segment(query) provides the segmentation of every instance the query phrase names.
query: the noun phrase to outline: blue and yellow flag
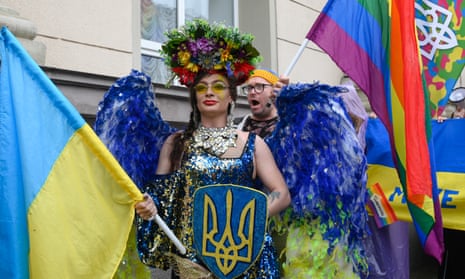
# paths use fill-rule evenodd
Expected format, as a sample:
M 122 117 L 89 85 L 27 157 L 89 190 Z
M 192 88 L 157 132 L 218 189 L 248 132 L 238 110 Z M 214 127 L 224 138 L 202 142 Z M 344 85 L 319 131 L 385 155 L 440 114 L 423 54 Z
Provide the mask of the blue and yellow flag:
M 116 270 L 124 252 L 134 216 L 134 203 L 141 198 L 141 193 L 82 117 L 25 51 L 7 28 L 2 27 L 0 37 L 0 242 L 0 273 L 3 278 L 111 278 Z
M 434 137 L 435 149 L 435 160 L 438 180 L 439 196 L 444 227 L 452 229 L 465 231 L 465 181 L 465 131 L 465 119 L 452 119 L 441 123 L 432 120 L 432 136 Z M 405 193 L 402 187 L 393 162 L 392 160 L 388 134 L 385 128 L 379 119 L 369 119 L 366 136 L 367 144 L 368 176 L 367 186 L 379 184 L 390 205 L 394 209 L 395 213 L 400 220 L 408 221 L 412 221 L 407 206 Z

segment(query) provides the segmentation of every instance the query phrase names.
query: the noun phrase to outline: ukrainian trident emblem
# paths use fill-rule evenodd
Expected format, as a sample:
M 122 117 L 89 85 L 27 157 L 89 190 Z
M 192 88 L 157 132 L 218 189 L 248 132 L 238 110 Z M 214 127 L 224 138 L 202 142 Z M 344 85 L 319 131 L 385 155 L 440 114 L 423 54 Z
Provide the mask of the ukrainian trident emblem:
M 260 254 L 264 241 L 267 222 L 267 198 L 265 194 L 259 191 L 246 187 L 228 184 L 200 187 L 194 194 L 193 223 L 194 247 L 197 253 L 209 270 L 219 278 L 235 278 L 248 270 Z

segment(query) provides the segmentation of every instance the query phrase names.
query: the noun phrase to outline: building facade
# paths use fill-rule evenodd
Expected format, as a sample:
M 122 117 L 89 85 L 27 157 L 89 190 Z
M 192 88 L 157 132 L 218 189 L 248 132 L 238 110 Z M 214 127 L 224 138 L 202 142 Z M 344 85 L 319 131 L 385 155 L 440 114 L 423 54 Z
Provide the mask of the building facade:
M 213 21 L 224 21 L 238 27 L 241 31 L 251 33 L 255 36 L 254 42 L 264 59 L 261 66 L 272 69 L 281 74 L 287 70 L 310 28 L 326 1 L 322 0 L 300 0 L 296 1 L 284 0 L 204 0 L 200 1 L 186 0 L 103 0 L 97 1 L 83 0 L 79 1 L 63 0 L 59 1 L 43 0 L 30 1 L 26 0 L 0 0 L 0 24 L 8 26 L 46 73 L 84 117 L 91 122 L 96 113 L 98 104 L 106 91 L 116 79 L 129 73 L 132 68 L 151 73 L 151 58 L 159 67 L 161 63 L 157 54 L 162 38 L 157 39 L 156 30 L 162 33 L 164 24 L 171 28 L 194 16 L 201 16 Z M 331 84 L 338 84 L 342 76 L 341 72 L 327 55 L 310 42 L 289 75 L 293 82 L 312 82 L 316 80 Z M 163 116 L 168 121 L 181 124 L 189 117 L 190 109 L 186 101 L 188 97 L 185 88 L 181 86 L 165 87 L 163 79 L 157 78 L 155 73 L 153 80 L 158 103 Z M 235 115 L 240 116 L 247 113 L 246 98 L 239 98 Z M 148 20 L 154 22 L 152 26 L 145 26 Z M 147 32 L 156 34 L 147 36 Z
M 224 20 L 255 36 L 255 44 L 264 59 L 261 66 L 272 69 L 281 74 L 285 73 L 304 40 L 307 33 L 326 2 L 325 0 L 129 0 L 82 0 L 78 1 L 66 0 L 0 0 L 0 25 L 7 25 L 45 72 L 85 118 L 92 123 L 103 95 L 117 78 L 127 75 L 133 69 L 147 69 L 154 77 L 154 86 L 158 104 L 164 118 L 174 124 L 181 126 L 189 117 L 190 110 L 187 90 L 181 86 L 164 87 L 163 76 L 157 75 L 158 68 L 153 69 L 152 65 L 160 65 L 157 49 L 161 47 L 160 34 L 146 35 L 153 28 L 163 31 L 165 22 L 168 26 L 178 25 L 187 19 L 197 14 L 212 19 Z M 292 82 L 308 82 L 318 81 L 335 85 L 340 83 L 344 75 L 328 55 L 310 41 L 289 75 Z M 235 113 L 238 117 L 248 112 L 247 100 L 243 97 L 239 97 Z M 411 264 L 416 271 L 415 263 L 423 263 L 428 260 L 416 248 L 412 253 L 420 256 Z M 161 22 L 157 22 L 157 13 L 164 9 Z M 154 23 L 156 27 L 143 25 L 148 21 Z M 459 82 L 458 87 L 462 84 L 463 77 Z

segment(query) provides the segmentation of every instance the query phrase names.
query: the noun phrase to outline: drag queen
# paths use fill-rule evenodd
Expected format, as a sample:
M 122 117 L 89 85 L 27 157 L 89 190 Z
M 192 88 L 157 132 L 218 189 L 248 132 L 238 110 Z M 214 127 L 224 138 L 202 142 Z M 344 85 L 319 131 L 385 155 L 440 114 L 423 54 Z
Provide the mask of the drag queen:
M 202 21 L 195 21 L 178 30 L 168 33 L 168 41 L 162 48 L 165 61 L 182 84 L 189 88 L 192 111 L 187 128 L 183 131 L 177 132 L 163 121 L 155 104 L 148 77 L 136 71 L 118 81 L 106 94 L 97 116 L 96 131 L 131 177 L 150 196 L 138 209 L 138 247 L 141 260 L 148 265 L 163 268 L 173 267 L 181 277 L 200 278 L 212 276 L 202 263 L 192 246 L 192 192 L 200 185 L 228 183 L 256 187 L 257 177 L 265 184 L 269 199 L 268 214 L 274 216 L 272 228 L 288 232 L 283 267 L 285 278 L 368 278 L 368 265 L 364 242 L 369 233 L 367 223 L 366 159 L 348 114 L 340 97 L 341 88 L 317 83 L 309 84 L 290 84 L 281 90 L 276 102 L 280 119 L 271 135 L 265 139 L 269 150 L 260 138 L 233 128 L 231 118 L 232 108 L 237 96 L 236 87 L 247 79 L 259 55 L 251 43 L 252 36 L 239 34 L 235 29 L 214 26 Z M 272 242 L 268 233 L 259 258 L 240 278 L 279 278 Z M 187 249 L 186 257 L 177 255 L 170 241 L 154 223 L 147 221 L 156 213 L 163 217 Z M 288 209 L 289 193 L 293 201 Z
M 287 187 L 270 150 L 262 139 L 247 132 L 238 131 L 232 124 L 232 112 L 237 96 L 236 86 L 245 81 L 253 67 L 254 61 L 258 59 L 258 52 L 250 44 L 252 36 L 239 34 L 237 30 L 218 25 L 210 25 L 200 19 L 187 24 L 181 30 L 174 30 L 168 34 L 169 41 L 163 47 L 165 59 L 176 75 L 180 82 L 188 87 L 192 111 L 186 130 L 173 132 L 167 125 L 157 124 L 157 144 L 166 137 L 159 154 L 151 153 L 157 157 L 155 176 L 147 181 L 139 181 L 147 195 L 146 201 L 138 204 L 135 210 L 141 218 L 138 221 L 138 247 L 141 259 L 147 265 L 164 269 L 173 268 L 177 276 L 184 278 L 214 278 L 198 256 L 193 246 L 193 196 L 196 189 L 204 185 L 231 184 L 254 188 L 256 179 L 260 178 L 266 187 L 268 195 L 268 215 L 273 216 L 284 210 L 290 203 L 290 196 Z M 266 233 L 264 244 L 258 258 L 240 278 L 279 278 L 278 265 L 271 237 Z M 107 109 L 121 97 L 121 92 L 128 94 L 150 88 L 150 80 L 141 73 L 133 71 L 132 75 L 122 80 L 106 94 L 107 103 L 102 104 L 100 122 L 105 123 L 103 115 L 113 113 L 115 109 Z M 177 255 L 172 243 L 154 222 L 146 221 L 158 213 L 166 222 L 188 251 L 185 255 Z M 143 175 L 131 175 L 131 167 L 127 166 L 130 176 L 147 180 Z M 151 120 L 161 122 L 158 114 L 154 113 L 155 117 L 148 116 Z M 124 88 L 127 84 L 132 84 L 132 89 Z M 125 132 L 123 137 L 129 136 Z

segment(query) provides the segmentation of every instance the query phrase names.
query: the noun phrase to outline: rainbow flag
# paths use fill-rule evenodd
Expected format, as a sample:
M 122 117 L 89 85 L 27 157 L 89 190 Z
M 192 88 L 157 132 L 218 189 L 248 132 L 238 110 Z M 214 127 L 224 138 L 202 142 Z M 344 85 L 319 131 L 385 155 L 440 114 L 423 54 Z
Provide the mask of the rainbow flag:
M 142 198 L 138 189 L 85 121 L 27 53 L 7 28 L 3 27 L 0 34 L 0 226 L 0 273 L 3 278 L 112 278 L 123 255 L 134 217 L 134 203 Z
M 429 99 L 423 87 L 422 71 L 415 22 L 415 1 L 408 0 L 330 0 L 327 4 L 307 35 L 308 39 L 313 41 L 329 54 L 335 62 L 367 95 L 374 111 L 386 126 L 394 152 L 393 157 L 400 180 L 407 198 L 407 204 L 420 240 L 426 253 L 434 257 L 441 263 L 444 250 L 442 230 L 442 219 L 439 204 L 431 136 Z
M 398 220 L 396 215 L 393 209 L 389 203 L 380 184 L 379 183 L 375 183 L 368 186 L 369 199 L 368 204 L 369 213 L 374 217 L 377 227 L 380 228 L 386 226 L 395 222 Z

